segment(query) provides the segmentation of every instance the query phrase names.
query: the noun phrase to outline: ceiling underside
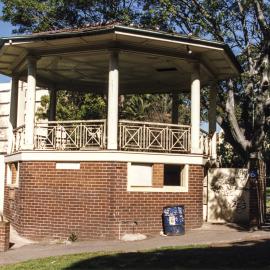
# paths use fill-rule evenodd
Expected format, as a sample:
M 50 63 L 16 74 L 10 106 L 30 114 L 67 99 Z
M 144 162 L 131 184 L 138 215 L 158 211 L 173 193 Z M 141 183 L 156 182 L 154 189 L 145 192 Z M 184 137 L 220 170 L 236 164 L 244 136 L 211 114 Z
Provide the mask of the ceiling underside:
M 214 49 L 192 45 L 178 44 L 157 40 L 150 40 L 146 38 L 117 34 L 105 34 L 107 35 L 79 37 L 67 39 L 43 40 L 36 42 L 14 42 L 3 47 L 0 56 L 0 72 L 6 75 L 16 74 L 22 80 L 27 81 L 27 65 L 26 56 L 30 54 L 38 57 L 37 68 L 37 82 L 38 86 L 51 88 L 71 90 L 88 90 L 99 93 L 106 93 L 108 88 L 108 80 L 110 51 L 116 48 L 119 52 L 119 87 L 120 93 L 150 93 L 182 91 L 190 91 L 192 67 L 195 63 L 199 63 L 201 68 L 201 84 L 205 85 L 216 78 L 220 80 L 238 75 L 222 48 Z M 187 53 L 189 48 L 193 54 Z

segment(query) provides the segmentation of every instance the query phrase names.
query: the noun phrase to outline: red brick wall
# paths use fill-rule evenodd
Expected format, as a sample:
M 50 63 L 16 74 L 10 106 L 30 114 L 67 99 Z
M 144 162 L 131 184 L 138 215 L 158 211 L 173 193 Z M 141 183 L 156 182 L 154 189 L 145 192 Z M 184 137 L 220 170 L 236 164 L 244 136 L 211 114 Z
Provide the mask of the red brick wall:
M 7 251 L 9 248 L 10 232 L 10 224 L 11 223 L 7 222 L 0 221 L 0 252 Z
M 155 187 L 163 187 L 164 177 L 164 164 L 153 164 L 153 173 L 152 186 Z
M 202 225 L 202 204 L 203 166 L 189 166 L 189 192 L 185 193 L 137 192 L 127 192 L 127 163 L 113 162 L 81 162 L 81 170 L 55 170 L 55 162 L 20 162 L 20 168 L 19 187 L 13 200 L 9 199 L 9 187 L 5 188 L 5 204 L 4 209 L 5 215 L 22 235 L 33 239 L 56 238 L 66 238 L 73 232 L 81 239 L 110 238 L 117 238 L 119 234 L 119 228 L 121 233 L 134 231 L 146 234 L 155 234 L 162 230 L 161 216 L 163 207 L 172 204 L 184 204 L 186 209 L 186 228 L 194 228 Z M 132 226 L 135 220 L 137 225 Z

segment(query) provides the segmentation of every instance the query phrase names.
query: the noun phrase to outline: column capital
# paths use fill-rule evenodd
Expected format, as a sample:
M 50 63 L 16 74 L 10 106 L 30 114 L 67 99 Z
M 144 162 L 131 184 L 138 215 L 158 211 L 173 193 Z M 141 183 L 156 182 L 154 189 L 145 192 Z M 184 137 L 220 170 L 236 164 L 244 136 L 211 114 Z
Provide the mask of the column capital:
M 18 80 L 19 82 L 19 75 L 15 73 L 12 73 L 11 76 L 12 80 Z
M 31 64 L 36 64 L 38 60 L 38 57 L 31 55 L 29 55 L 26 57 L 28 65 Z
M 197 61 L 192 61 L 191 64 L 191 72 L 194 73 L 200 73 L 201 66 L 199 62 Z
M 111 48 L 113 49 L 109 49 L 109 51 L 110 55 L 114 57 L 118 57 L 120 52 L 121 51 L 117 48 Z

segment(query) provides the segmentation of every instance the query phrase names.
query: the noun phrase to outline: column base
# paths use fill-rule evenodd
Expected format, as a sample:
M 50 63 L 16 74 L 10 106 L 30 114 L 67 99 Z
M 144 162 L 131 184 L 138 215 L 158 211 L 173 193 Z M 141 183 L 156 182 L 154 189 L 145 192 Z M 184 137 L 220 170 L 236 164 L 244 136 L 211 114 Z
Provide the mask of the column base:
M 21 149 L 22 150 L 34 150 L 34 144 L 26 144 L 22 146 Z
M 192 148 L 191 150 L 191 154 L 203 154 L 203 149 L 197 148 Z

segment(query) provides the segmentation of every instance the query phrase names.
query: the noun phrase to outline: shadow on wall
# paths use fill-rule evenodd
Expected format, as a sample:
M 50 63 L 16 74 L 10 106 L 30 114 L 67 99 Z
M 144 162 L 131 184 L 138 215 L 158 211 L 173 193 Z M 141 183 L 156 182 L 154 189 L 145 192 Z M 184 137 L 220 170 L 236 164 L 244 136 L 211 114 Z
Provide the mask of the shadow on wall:
M 245 224 L 249 223 L 249 192 L 248 173 L 248 169 L 234 169 L 217 168 L 213 169 L 209 169 L 208 178 L 208 222 L 234 222 L 240 224 Z
M 72 264 L 63 270 L 92 269 L 164 269 L 168 270 L 173 269 L 269 269 L 270 265 L 269 255 L 270 245 L 270 240 L 261 240 L 242 242 L 236 242 L 228 246 L 222 247 L 196 246 L 192 247 L 172 248 L 161 249 L 148 252 L 136 252 L 102 255 L 103 254 L 87 259 L 83 259 Z

